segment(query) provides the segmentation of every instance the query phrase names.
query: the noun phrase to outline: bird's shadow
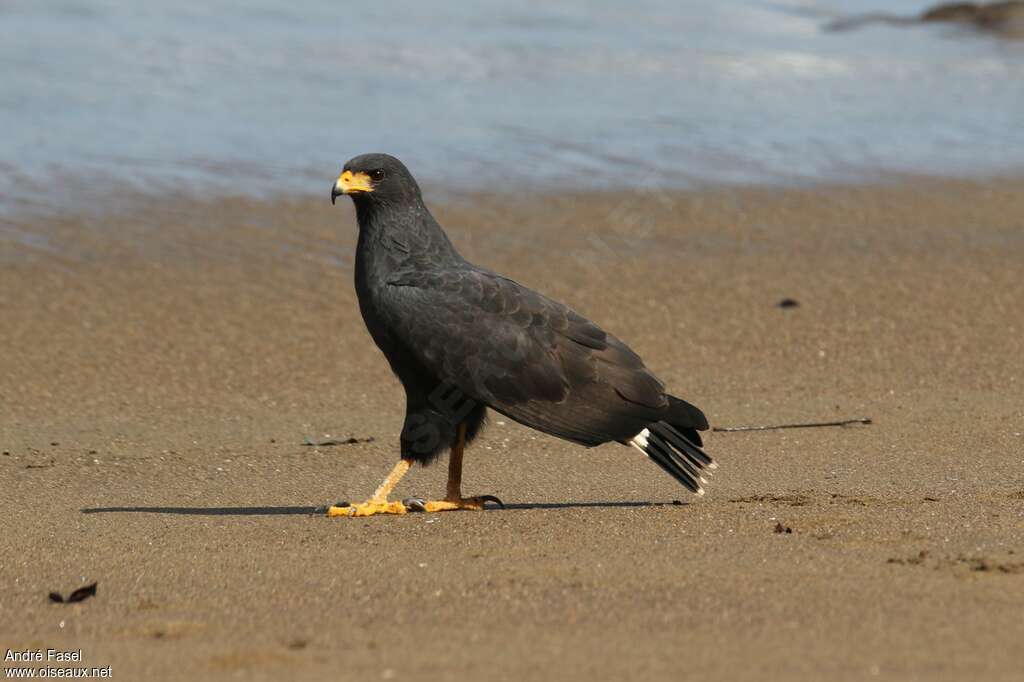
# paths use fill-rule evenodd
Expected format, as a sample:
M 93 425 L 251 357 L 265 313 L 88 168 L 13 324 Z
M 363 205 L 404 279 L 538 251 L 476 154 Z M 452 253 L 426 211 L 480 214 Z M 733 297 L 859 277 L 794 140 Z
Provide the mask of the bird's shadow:
M 594 508 L 640 508 L 651 507 L 680 506 L 687 504 L 680 501 L 666 502 L 642 501 L 596 501 L 592 502 L 558 502 L 550 503 L 540 502 L 512 503 L 504 505 L 504 510 L 555 509 Z M 502 511 L 501 507 L 488 507 L 488 511 Z
M 82 514 L 133 513 L 199 516 L 275 516 L 298 515 L 319 515 L 326 512 L 327 506 L 260 506 L 212 507 L 141 506 L 112 506 L 104 507 L 84 508 L 80 510 Z M 557 503 L 535 502 L 507 504 L 503 507 L 489 506 L 486 511 L 535 510 L 550 510 L 584 508 L 641 508 L 648 507 L 681 506 L 687 504 L 679 501 L 667 502 L 637 501 L 598 501 L 594 502 L 571 502 Z
M 188 507 L 166 506 L 113 506 L 109 507 L 84 508 L 80 510 L 82 514 L 123 513 L 138 513 L 180 515 L 213 516 L 266 516 L 289 515 L 311 515 L 326 510 L 326 507 L 296 506 L 250 506 L 228 507 Z

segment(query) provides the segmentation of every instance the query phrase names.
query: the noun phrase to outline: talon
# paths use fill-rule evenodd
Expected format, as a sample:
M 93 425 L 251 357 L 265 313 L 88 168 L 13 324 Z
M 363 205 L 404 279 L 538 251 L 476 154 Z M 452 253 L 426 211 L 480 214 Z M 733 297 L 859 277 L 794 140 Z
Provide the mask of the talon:
M 344 506 L 331 506 L 326 509 L 326 516 L 329 518 L 348 516 L 353 516 L 355 509 L 349 505 Z
M 481 505 L 485 505 L 485 503 L 490 502 L 496 503 L 500 508 L 504 509 L 505 507 L 504 503 L 497 497 L 492 495 L 485 495 L 480 497 Z
M 407 498 L 402 500 L 402 504 L 410 511 L 419 512 L 427 512 L 426 501 L 422 498 Z

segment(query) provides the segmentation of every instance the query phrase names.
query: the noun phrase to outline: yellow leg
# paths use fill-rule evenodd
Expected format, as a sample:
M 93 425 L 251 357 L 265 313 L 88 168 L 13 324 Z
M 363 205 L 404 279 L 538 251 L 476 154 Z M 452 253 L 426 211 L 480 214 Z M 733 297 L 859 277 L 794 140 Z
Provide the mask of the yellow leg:
M 430 512 L 456 510 L 482 510 L 487 502 L 494 502 L 499 505 L 504 506 L 498 498 L 489 495 L 465 498 L 461 494 L 462 467 L 465 442 L 466 428 L 465 424 L 459 424 L 456 440 L 451 449 L 447 492 L 445 500 L 427 501 L 416 498 L 411 498 L 402 502 L 389 502 L 388 497 L 398 483 L 411 467 L 412 460 L 403 458 L 380 485 L 369 500 L 358 504 L 346 506 L 331 506 L 327 512 L 327 517 L 361 517 L 379 514 L 404 514 L 410 511 L 421 511 Z
M 389 502 L 387 498 L 398 483 L 411 467 L 412 461 L 404 458 L 398 462 L 390 473 L 378 487 L 370 499 L 365 502 L 348 506 L 331 506 L 327 512 L 327 517 L 350 516 L 368 516 L 381 513 L 394 514 L 405 514 L 408 510 L 402 502 Z
M 488 501 L 504 506 L 498 498 L 489 495 L 466 498 L 462 497 L 461 490 L 462 468 L 465 444 L 466 424 L 459 424 L 456 440 L 451 449 L 449 464 L 449 473 L 445 500 L 428 501 L 418 500 L 410 500 L 406 502 L 412 510 L 430 512 L 456 510 L 482 510 Z

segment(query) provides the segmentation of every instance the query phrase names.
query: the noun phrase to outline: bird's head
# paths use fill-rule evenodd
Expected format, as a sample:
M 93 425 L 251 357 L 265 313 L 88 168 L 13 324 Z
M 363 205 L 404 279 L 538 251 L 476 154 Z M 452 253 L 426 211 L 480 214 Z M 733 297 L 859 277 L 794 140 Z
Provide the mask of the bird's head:
M 349 195 L 358 203 L 366 201 L 372 203 L 397 203 L 420 197 L 420 191 L 416 182 L 404 164 L 395 157 L 380 153 L 372 153 L 358 156 L 351 159 L 345 164 L 341 173 L 332 187 L 331 196 L 332 205 L 338 195 Z

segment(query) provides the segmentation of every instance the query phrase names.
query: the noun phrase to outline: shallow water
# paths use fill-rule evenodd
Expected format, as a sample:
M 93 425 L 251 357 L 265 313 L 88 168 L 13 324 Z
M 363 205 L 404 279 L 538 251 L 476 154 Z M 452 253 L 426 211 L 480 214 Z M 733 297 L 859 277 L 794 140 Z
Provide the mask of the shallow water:
M 6 212 L 107 198 L 113 186 L 223 193 L 326 192 L 342 161 L 355 154 L 374 150 L 394 152 L 434 188 L 511 190 L 564 185 L 581 188 L 733 182 L 780 183 L 869 179 L 885 172 L 969 175 L 1019 171 L 1024 135 L 1024 46 L 950 27 L 870 27 L 846 33 L 826 33 L 820 27 L 836 10 L 916 13 L 923 2 L 761 3 L 652 2 L 604 3 L 476 2 L 399 3 L 382 0 L 357 6 L 333 1 L 251 1 L 8 0 L 0 5 L 0 197 Z

